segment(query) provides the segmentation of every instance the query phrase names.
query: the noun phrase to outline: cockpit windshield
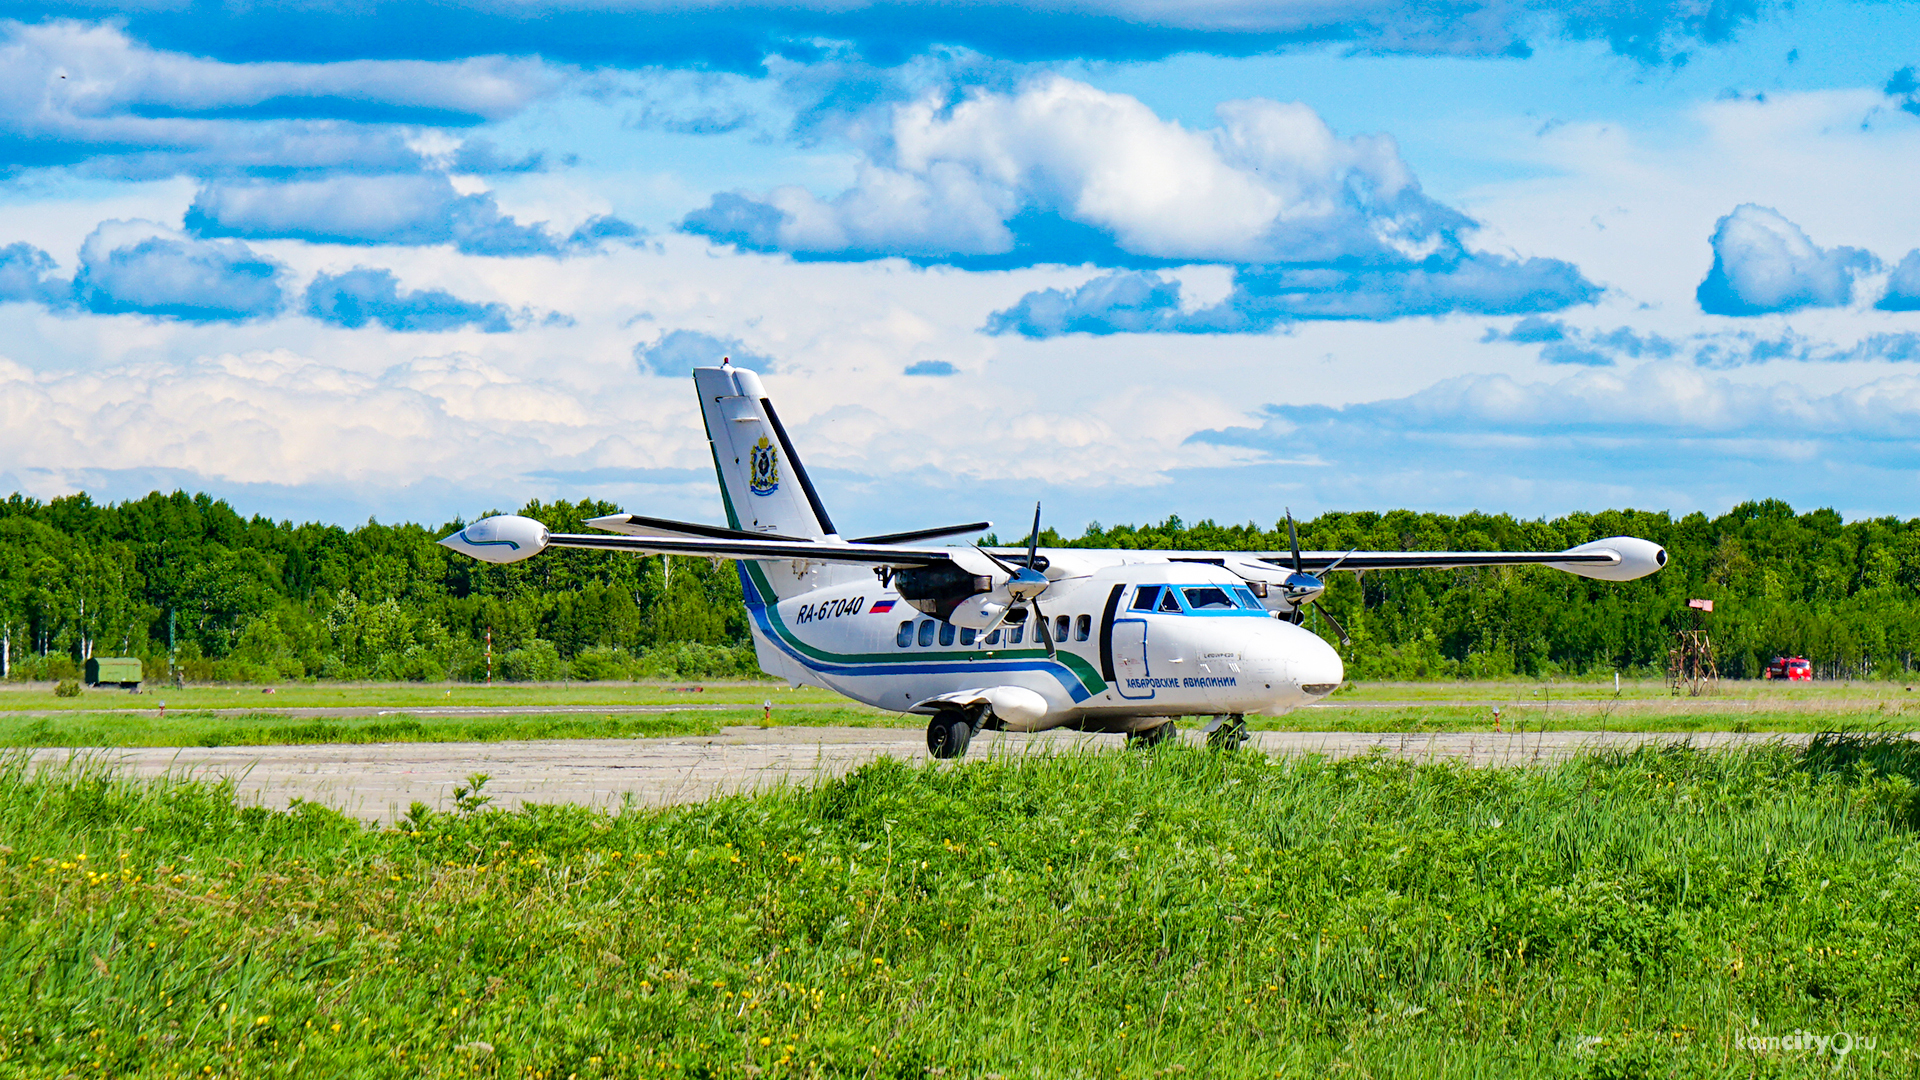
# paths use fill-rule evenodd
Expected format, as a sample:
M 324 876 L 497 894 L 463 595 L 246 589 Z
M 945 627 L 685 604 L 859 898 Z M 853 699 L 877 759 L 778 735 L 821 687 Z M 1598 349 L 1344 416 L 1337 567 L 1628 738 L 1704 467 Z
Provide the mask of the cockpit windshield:
M 1186 587 L 1181 590 L 1188 608 L 1195 611 L 1207 611 L 1234 610 L 1237 606 L 1229 595 L 1226 589 L 1216 586 L 1200 586 L 1198 587 Z
M 1236 586 L 1206 585 L 1181 586 L 1144 585 L 1136 587 L 1129 610 L 1171 615 L 1249 615 L 1265 617 L 1269 613 L 1249 589 Z

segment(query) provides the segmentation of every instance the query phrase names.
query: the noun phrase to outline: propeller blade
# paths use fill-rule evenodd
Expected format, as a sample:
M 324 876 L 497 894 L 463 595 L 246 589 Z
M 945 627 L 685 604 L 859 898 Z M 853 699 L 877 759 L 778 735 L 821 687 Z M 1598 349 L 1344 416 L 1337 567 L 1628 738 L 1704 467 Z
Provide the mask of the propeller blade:
M 1294 519 L 1289 507 L 1286 511 L 1290 545 L 1293 562 L 1293 568 L 1296 573 L 1303 572 L 1301 551 L 1298 540 Z
M 977 547 L 978 550 L 996 564 L 1011 575 L 1015 572 L 1015 567 L 983 547 Z
M 1326 581 L 1328 576 L 1334 571 L 1348 558 L 1357 552 L 1357 547 L 1344 554 L 1337 559 L 1331 564 L 1320 571 L 1316 576 L 1320 577 L 1322 581 Z
M 1352 642 L 1344 627 L 1321 605 L 1316 602 L 1315 606 L 1317 611 L 1328 621 L 1336 632 L 1343 646 L 1351 646 Z
M 985 648 L 987 640 L 992 634 L 1001 629 L 1006 622 L 1013 609 L 1013 605 L 1009 606 L 997 615 L 986 628 L 978 632 L 975 639 L 976 647 Z
M 1038 535 L 1040 530 L 1041 514 L 1041 505 L 1037 500 L 1032 529 L 1029 540 L 1027 564 L 1029 568 L 1033 568 L 1037 547 Z
M 1041 608 L 1037 598 L 1031 604 L 1041 640 L 1044 644 L 1050 659 L 1056 655 L 1056 647 L 1049 626 L 1049 621 Z

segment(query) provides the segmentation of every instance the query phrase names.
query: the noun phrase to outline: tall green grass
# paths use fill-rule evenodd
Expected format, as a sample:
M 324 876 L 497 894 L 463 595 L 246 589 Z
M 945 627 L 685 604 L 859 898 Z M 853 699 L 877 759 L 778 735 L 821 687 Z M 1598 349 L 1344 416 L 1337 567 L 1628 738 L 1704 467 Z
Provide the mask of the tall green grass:
M 1841 1062 L 1852 1075 L 1914 1076 L 1920 1005 L 1920 749 L 1889 738 L 1823 737 L 1810 748 L 1708 753 L 1681 748 L 1590 755 L 1545 768 L 1480 769 L 1386 759 L 1282 760 L 1179 748 L 913 767 L 886 760 L 819 784 L 665 810 L 489 809 L 470 791 L 453 814 L 417 809 L 397 828 L 374 832 L 320 807 L 236 808 L 230 787 L 186 781 L 134 782 L 78 767 L 35 772 L 16 759 L 0 783 L 0 1072 L 17 1075 L 890 1077 L 1449 1076 L 1651 1077 L 1833 1075 L 1831 1053 L 1738 1050 L 1735 1038 L 1842 1030 L 1877 1042 Z

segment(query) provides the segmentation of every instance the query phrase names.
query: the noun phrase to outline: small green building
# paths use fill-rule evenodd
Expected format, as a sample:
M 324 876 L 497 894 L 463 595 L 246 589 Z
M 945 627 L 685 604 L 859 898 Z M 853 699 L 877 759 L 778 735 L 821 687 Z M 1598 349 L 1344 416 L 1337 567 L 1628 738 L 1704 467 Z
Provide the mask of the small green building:
M 143 673 L 139 658 L 120 658 L 102 657 L 88 659 L 85 663 L 84 672 L 85 682 L 90 686 L 111 685 L 116 684 L 122 688 L 135 689 L 142 683 Z

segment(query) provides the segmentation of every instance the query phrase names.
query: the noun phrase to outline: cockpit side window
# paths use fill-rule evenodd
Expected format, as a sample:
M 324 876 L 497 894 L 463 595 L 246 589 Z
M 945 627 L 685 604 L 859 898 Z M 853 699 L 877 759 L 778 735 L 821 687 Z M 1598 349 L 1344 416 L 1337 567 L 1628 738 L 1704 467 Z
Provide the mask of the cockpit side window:
M 1161 589 L 1157 584 L 1137 587 L 1130 610 L 1139 611 L 1153 611 Z
M 1169 613 L 1178 614 L 1182 611 L 1173 588 L 1166 589 L 1157 609 L 1160 613 Z
M 1238 607 L 1225 589 L 1217 586 L 1205 586 L 1201 587 L 1186 587 L 1181 589 L 1189 609 L 1196 611 L 1211 611 L 1234 610 Z

